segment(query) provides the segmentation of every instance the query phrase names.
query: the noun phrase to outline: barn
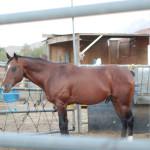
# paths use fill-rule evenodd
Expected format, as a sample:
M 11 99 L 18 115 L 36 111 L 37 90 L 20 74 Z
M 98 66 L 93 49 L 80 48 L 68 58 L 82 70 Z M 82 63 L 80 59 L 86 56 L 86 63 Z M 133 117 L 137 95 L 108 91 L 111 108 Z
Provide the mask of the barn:
M 144 29 L 131 34 L 127 33 L 75 33 L 76 49 L 77 61 L 78 65 L 88 66 L 94 63 L 96 59 L 101 58 L 102 64 L 122 64 L 143 65 L 148 65 L 150 60 L 148 59 L 150 40 L 150 28 Z M 106 104 L 104 102 L 96 105 L 88 106 L 88 127 L 89 131 L 119 131 L 120 133 L 121 127 L 121 123 L 114 110 L 112 103 Z M 48 59 L 55 62 L 65 62 L 74 63 L 73 50 L 73 39 L 71 34 L 63 35 L 45 34 L 42 36 L 46 38 L 47 52 Z M 132 103 L 133 111 L 135 118 L 135 124 L 134 133 L 149 133 L 150 128 L 149 119 L 149 109 L 150 99 L 149 95 L 150 91 L 148 90 L 147 92 L 143 91 L 139 95 L 138 88 L 136 88 L 134 99 Z M 139 69 L 135 68 L 135 72 L 136 74 L 135 78 L 137 87 L 140 81 L 140 87 L 145 85 L 143 78 L 146 78 L 148 83 L 145 87 L 149 87 L 149 71 L 145 71 L 147 72 L 145 77 L 142 75 L 146 68 L 140 72 Z M 137 77 L 140 76 L 140 79 Z
M 146 33 L 137 33 L 130 34 L 108 33 L 75 33 L 77 59 L 79 64 L 94 64 L 94 59 L 101 58 L 102 62 L 102 64 L 147 64 L 148 62 L 148 58 L 147 56 L 148 52 L 149 38 L 150 34 Z M 48 57 L 51 61 L 58 62 L 67 62 L 74 63 L 73 52 L 73 46 L 72 41 L 73 39 L 71 34 L 65 35 L 51 35 L 45 34 L 42 36 L 47 38 L 46 42 L 47 44 L 47 53 Z M 85 52 L 85 56 L 83 60 L 80 60 L 79 55 L 80 57 L 80 53 L 96 39 L 100 36 L 103 36 L 95 43 Z

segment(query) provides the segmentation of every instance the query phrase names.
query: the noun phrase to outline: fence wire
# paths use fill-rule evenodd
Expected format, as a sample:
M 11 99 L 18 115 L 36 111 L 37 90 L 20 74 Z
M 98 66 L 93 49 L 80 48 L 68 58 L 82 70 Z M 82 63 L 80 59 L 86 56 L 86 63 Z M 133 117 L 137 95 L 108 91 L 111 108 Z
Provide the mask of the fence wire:
M 41 89 L 34 84 L 30 82 L 25 80 L 24 82 L 20 83 L 8 93 L 4 93 L 0 86 L 0 132 L 11 132 L 20 133 L 43 134 L 58 133 L 59 131 L 59 126 L 58 115 L 57 111 L 54 107 L 54 105 L 47 100 L 45 95 L 42 89 Z M 68 126 L 70 131 L 74 131 L 75 127 L 74 109 L 71 105 L 70 107 L 72 108 L 68 108 Z M 4 75 L 4 66 L 6 65 L 1 65 L 0 70 L 1 74 L 0 75 L 0 81 L 1 83 Z
M 33 92 L 29 91 L 23 92 L 23 91 L 17 94 L 19 94 L 19 99 L 17 100 L 12 100 L 7 101 L 3 99 L 4 97 L 3 92 L 1 95 L 2 99 L 0 103 L 0 131 L 2 132 L 6 132 L 29 133 L 54 133 L 55 131 L 59 131 L 59 127 L 57 109 L 53 108 L 53 104 L 52 104 L 45 99 L 45 100 L 41 97 L 43 97 L 43 91 L 39 92 Z M 69 119 L 69 128 L 73 131 L 74 126 L 71 119 Z M 68 114 L 69 118 L 72 118 L 72 112 L 68 112 Z M 70 107 L 69 111 L 74 111 Z M 10 97 L 11 94 L 8 94 L 7 96 Z M 6 95 L 6 93 L 5 92 L 5 97 Z

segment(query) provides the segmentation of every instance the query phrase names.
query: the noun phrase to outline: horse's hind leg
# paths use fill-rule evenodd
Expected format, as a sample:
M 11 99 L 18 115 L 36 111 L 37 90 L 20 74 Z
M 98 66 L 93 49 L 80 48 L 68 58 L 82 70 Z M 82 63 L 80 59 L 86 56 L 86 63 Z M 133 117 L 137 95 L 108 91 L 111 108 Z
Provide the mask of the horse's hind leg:
M 124 138 L 126 137 L 127 131 L 127 121 L 125 117 L 123 116 L 119 105 L 115 99 L 112 100 L 113 107 L 114 105 L 115 110 L 121 121 L 122 125 L 122 130 L 121 137 Z
M 133 137 L 132 138 L 133 134 L 133 130 L 134 122 L 134 117 L 131 110 L 130 109 L 130 114 L 129 114 L 127 122 L 128 126 L 128 140 L 131 141 Z
M 59 126 L 61 134 L 69 134 L 68 128 L 68 124 L 67 113 L 66 105 L 60 104 L 56 104 L 57 109 L 59 118 Z
M 116 112 L 120 119 L 122 124 L 122 132 L 121 136 L 122 138 L 126 137 L 127 131 L 128 128 L 128 139 L 131 140 L 132 140 L 133 131 L 134 119 L 132 112 L 129 105 L 125 104 L 126 103 L 122 104 L 120 99 L 118 100 L 112 99 L 112 102 Z

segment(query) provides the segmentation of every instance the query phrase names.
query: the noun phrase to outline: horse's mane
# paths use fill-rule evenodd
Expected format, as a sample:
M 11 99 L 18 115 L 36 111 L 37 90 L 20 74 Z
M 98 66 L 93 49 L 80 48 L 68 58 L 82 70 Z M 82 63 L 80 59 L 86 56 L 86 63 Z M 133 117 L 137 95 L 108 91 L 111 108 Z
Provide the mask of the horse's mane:
M 37 57 L 39 58 L 35 57 L 31 57 L 23 56 L 18 56 L 19 58 L 23 58 L 32 60 L 36 60 L 41 61 L 53 63 L 54 62 L 49 61 L 45 59 L 41 58 Z
M 18 56 L 18 58 L 23 58 L 33 60 L 33 61 L 36 60 L 49 63 L 56 64 L 65 64 L 67 62 L 58 63 L 52 62 L 52 61 L 41 58 L 37 57 L 32 57 L 22 56 Z M 14 57 L 12 57 L 8 60 L 7 64 L 12 60 L 13 60 Z

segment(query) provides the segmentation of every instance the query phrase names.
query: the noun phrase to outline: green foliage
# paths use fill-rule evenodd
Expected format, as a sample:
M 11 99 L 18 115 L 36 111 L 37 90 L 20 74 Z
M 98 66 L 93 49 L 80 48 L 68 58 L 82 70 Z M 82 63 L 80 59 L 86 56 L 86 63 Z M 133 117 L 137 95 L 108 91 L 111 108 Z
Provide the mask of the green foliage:
M 18 54 L 22 56 L 30 56 L 32 51 L 32 50 L 29 45 L 25 44 L 21 50 Z
M 34 49 L 32 52 L 31 56 L 34 57 L 40 57 L 41 54 L 43 54 L 44 46 L 39 46 L 41 47 L 35 48 Z
M 32 50 L 29 45 L 25 44 L 19 53 L 17 53 L 18 55 L 25 56 L 36 57 L 40 57 L 41 54 L 43 54 L 44 46 L 41 46 L 37 48 L 35 48 Z M 6 62 L 7 61 L 8 61 L 5 50 L 4 48 L 0 47 L 0 61 Z
M 37 48 L 35 48 L 32 50 L 29 45 L 25 44 L 21 50 L 18 54 L 22 56 L 26 56 L 35 57 L 40 57 L 41 54 L 43 54 L 44 46 L 41 46 Z
M 0 61 L 6 62 L 7 60 L 6 53 L 4 49 L 5 48 L 0 47 Z

